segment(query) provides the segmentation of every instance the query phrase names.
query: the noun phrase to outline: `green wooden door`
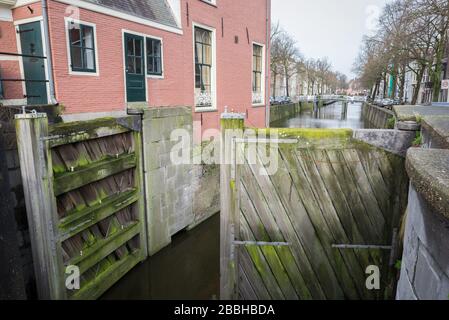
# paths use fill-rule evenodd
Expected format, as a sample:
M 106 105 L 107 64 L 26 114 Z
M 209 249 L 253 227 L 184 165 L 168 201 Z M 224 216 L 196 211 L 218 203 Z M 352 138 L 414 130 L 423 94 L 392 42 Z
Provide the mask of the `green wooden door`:
M 23 60 L 24 77 L 26 81 L 26 93 L 27 103 L 30 105 L 34 105 L 47 104 L 48 102 L 46 81 L 44 53 L 42 41 L 41 25 L 39 21 L 36 22 L 20 25 L 19 28 L 22 53 L 24 55 Z
M 139 36 L 129 34 L 125 34 L 125 55 L 126 75 L 127 97 L 127 102 L 141 102 L 146 101 L 146 88 L 145 73 L 144 50 L 144 38 Z

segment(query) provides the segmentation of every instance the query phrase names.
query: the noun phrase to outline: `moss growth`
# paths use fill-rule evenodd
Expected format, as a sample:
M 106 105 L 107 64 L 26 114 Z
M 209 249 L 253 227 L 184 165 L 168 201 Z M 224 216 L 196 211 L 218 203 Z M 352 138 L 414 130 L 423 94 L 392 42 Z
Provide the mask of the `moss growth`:
M 66 135 L 80 132 L 84 132 L 91 131 L 97 129 L 101 127 L 122 127 L 116 123 L 116 118 L 108 117 L 110 118 L 103 118 L 87 121 L 83 121 L 64 123 L 60 123 L 49 127 L 49 132 L 53 135 Z
M 230 182 L 230 187 L 232 191 L 235 191 L 236 189 L 236 185 L 235 180 L 232 179 Z
M 423 119 L 422 115 L 421 115 L 417 113 L 415 113 L 415 118 L 417 123 L 420 124 L 422 123 Z
M 416 135 L 416 137 L 412 144 L 415 147 L 419 147 L 423 145 L 423 136 L 421 132 L 417 132 Z
M 228 129 L 243 129 L 244 127 L 244 120 L 242 119 L 221 119 L 220 124 L 221 124 L 221 128 Z
M 394 129 L 396 125 L 396 118 L 394 117 L 392 117 L 388 119 L 387 122 L 387 129 Z
M 294 128 L 287 128 L 283 129 L 256 129 L 258 135 L 264 134 L 268 137 L 272 135 L 277 134 L 281 138 L 285 138 L 308 139 L 321 139 L 332 138 L 343 139 L 352 138 L 353 132 L 351 129 L 308 129 L 300 128 L 302 129 Z

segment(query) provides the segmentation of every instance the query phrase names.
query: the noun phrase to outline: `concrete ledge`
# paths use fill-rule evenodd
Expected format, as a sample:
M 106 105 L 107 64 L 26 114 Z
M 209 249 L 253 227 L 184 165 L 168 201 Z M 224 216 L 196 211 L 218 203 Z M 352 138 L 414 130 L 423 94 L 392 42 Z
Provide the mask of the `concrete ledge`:
M 407 131 L 414 131 L 412 132 L 420 131 L 422 125 L 414 121 L 398 121 L 396 125 L 396 127 L 398 130 Z
M 413 106 L 409 105 L 407 106 L 394 106 L 393 109 L 395 113 L 396 117 L 398 121 L 408 121 L 421 122 L 421 119 L 426 116 L 449 116 L 449 107 L 442 107 L 420 106 Z
M 438 213 L 449 219 L 449 150 L 433 149 L 425 149 L 413 148 L 408 151 L 407 156 L 406 166 L 411 182 L 416 189 L 434 209 Z
M 391 130 L 381 129 L 360 129 L 354 131 L 353 137 L 358 140 L 369 144 L 373 146 L 378 147 L 395 154 L 405 157 L 407 151 L 412 145 L 413 141 L 415 138 L 415 133 L 408 131 Z
M 94 120 L 100 118 L 104 118 L 108 117 L 109 118 L 113 117 L 115 118 L 124 117 L 128 114 L 124 111 L 111 111 L 109 112 L 105 112 L 87 113 L 69 114 L 65 114 L 61 115 L 63 122 L 72 122 L 85 121 Z
M 275 125 L 278 122 L 288 118 L 291 118 L 299 114 L 301 110 L 301 104 L 299 103 L 293 103 L 295 104 L 274 105 L 270 106 L 270 123 Z
M 362 115 L 366 128 L 379 129 L 393 129 L 395 120 L 394 118 L 394 114 L 391 110 L 370 104 L 366 102 L 362 106 Z
M 434 116 L 430 117 L 426 117 L 423 119 L 422 126 L 425 143 L 429 148 L 449 149 L 449 116 L 441 116 L 439 117 Z
M 180 116 L 184 116 L 188 115 L 192 116 L 192 109 L 191 107 L 183 106 L 179 106 L 177 107 L 167 107 L 149 108 L 144 110 L 145 114 L 145 118 L 152 118 L 150 119 L 159 118 L 163 118 Z

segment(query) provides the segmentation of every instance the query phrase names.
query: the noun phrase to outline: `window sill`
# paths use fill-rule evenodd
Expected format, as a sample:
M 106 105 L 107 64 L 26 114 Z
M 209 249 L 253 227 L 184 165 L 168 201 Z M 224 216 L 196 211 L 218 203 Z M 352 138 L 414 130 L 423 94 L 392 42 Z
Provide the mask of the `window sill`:
M 69 75 L 78 76 L 84 76 L 99 77 L 99 72 L 89 72 L 73 71 L 69 71 Z
M 253 109 L 254 108 L 258 108 L 265 107 L 265 103 L 258 103 L 256 104 L 252 104 Z
M 201 113 L 212 112 L 216 112 L 219 110 L 215 107 L 195 107 L 195 113 Z
M 149 79 L 154 79 L 161 80 L 165 78 L 163 74 L 161 75 L 150 75 L 148 74 L 145 76 Z

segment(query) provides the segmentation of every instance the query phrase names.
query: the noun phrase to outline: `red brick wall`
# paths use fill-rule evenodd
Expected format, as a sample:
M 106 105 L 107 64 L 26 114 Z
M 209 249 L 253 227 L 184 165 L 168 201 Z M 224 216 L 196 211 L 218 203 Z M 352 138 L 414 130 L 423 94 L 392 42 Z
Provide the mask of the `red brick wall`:
M 217 8 L 199 0 L 181 0 L 183 36 L 109 16 L 81 9 L 80 20 L 96 24 L 99 68 L 99 76 L 81 76 L 69 74 L 66 32 L 64 21 L 67 5 L 54 1 L 49 1 L 49 14 L 53 64 L 57 99 L 65 106 L 66 113 L 117 111 L 125 109 L 125 84 L 123 66 L 123 29 L 163 38 L 164 68 L 164 79 L 147 79 L 149 102 L 150 106 L 178 106 L 183 105 L 194 106 L 194 83 L 192 22 L 206 25 L 216 29 L 217 47 L 217 112 L 194 113 L 194 120 L 202 121 L 203 129 L 219 128 L 219 116 L 227 104 L 230 110 L 249 114 L 247 125 L 261 127 L 265 125 L 265 107 L 253 108 L 251 102 L 252 42 L 266 43 L 266 0 L 245 0 L 243 5 L 242 1 L 217 0 Z M 22 19 L 30 15 L 26 8 L 14 9 L 14 19 Z M 33 7 L 39 12 L 40 4 L 36 3 Z M 239 44 L 233 43 L 236 35 L 239 39 Z M 186 11 L 187 2 L 189 6 L 189 20 Z M 222 17 L 224 21 L 224 37 L 222 33 Z M 249 36 L 249 44 L 247 37 L 247 27 Z
M 15 29 L 13 23 L 8 21 L 0 21 L 0 52 L 17 53 L 16 36 Z M 19 61 L 17 57 L 2 55 L 0 57 L 0 70 L 1 78 L 6 79 L 21 79 Z M 11 82 L 3 81 L 3 90 L 5 95 L 4 99 L 23 99 L 23 93 L 22 84 L 19 82 Z

